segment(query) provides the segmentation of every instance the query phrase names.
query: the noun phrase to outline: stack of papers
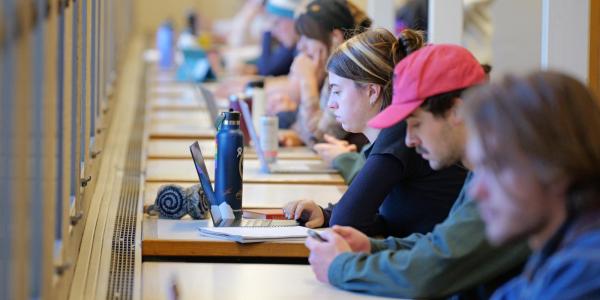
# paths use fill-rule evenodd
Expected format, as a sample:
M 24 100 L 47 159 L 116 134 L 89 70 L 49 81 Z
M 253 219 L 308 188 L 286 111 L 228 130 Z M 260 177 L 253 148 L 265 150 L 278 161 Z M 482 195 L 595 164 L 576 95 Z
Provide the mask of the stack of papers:
M 286 226 L 284 227 L 204 227 L 199 228 L 201 234 L 206 236 L 223 239 L 234 241 L 241 243 L 251 243 L 298 238 L 307 238 L 307 228 L 299 226 Z

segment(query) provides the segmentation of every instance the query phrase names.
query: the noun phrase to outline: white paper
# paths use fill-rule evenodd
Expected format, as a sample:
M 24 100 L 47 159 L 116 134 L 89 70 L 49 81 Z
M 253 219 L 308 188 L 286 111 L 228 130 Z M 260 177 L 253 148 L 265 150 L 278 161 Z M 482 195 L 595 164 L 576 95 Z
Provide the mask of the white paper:
M 285 226 L 283 227 L 225 227 L 199 228 L 201 234 L 212 237 L 230 240 L 242 243 L 247 243 L 268 241 L 284 239 L 299 238 L 303 238 L 307 237 L 307 228 L 299 226 Z

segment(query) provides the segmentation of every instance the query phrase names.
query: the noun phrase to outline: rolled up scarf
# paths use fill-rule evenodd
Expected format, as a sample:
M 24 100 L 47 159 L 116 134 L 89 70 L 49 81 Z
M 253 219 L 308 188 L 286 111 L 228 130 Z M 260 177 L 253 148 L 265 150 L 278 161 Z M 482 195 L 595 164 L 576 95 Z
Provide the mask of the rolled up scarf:
M 186 188 L 176 185 L 167 185 L 160 187 L 154 204 L 149 206 L 146 212 L 151 215 L 157 215 L 161 218 L 172 219 L 179 219 L 188 214 L 195 219 L 202 219 L 206 217 L 206 213 L 208 210 L 208 202 L 203 190 L 199 184 Z

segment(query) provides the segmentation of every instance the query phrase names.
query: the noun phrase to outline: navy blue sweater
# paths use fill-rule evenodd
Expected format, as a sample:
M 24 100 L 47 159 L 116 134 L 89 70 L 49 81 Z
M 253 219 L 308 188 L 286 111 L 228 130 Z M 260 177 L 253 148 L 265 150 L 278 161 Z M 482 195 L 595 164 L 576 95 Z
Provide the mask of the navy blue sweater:
M 257 62 L 257 67 L 259 75 L 266 76 L 276 76 L 288 74 L 292 63 L 296 54 L 296 50 L 295 47 L 287 48 L 281 44 L 277 45 L 274 50 L 272 44 L 273 41 L 271 32 L 264 32 L 262 40 L 262 52 Z
M 411 148 L 405 146 L 406 123 L 402 122 L 393 127 L 382 130 L 377 139 L 365 153 L 367 157 L 365 164 L 337 204 L 324 209 L 326 226 L 339 225 L 352 226 L 370 236 L 391 236 L 402 237 L 414 233 L 425 233 L 431 231 L 436 224 L 442 222 L 447 216 L 463 185 L 467 172 L 462 166 L 454 166 L 438 171 L 432 170 L 427 162 Z

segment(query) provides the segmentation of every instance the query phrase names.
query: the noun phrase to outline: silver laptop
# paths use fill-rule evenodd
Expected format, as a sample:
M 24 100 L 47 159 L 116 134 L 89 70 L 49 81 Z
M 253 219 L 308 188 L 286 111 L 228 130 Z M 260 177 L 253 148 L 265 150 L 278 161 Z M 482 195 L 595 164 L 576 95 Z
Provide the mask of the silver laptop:
M 271 227 L 294 226 L 300 225 L 298 221 L 294 220 L 281 220 L 259 219 L 251 219 L 235 218 L 232 208 L 226 203 L 217 203 L 217 201 L 210 180 L 201 150 L 198 142 L 194 142 L 190 147 L 190 150 L 200 183 L 208 199 L 210 206 L 211 218 L 215 227 Z
M 211 120 L 215 128 L 218 129 L 219 121 L 219 111 L 217 103 L 214 94 L 200 83 L 196 83 L 194 86 L 196 91 L 204 100 L 209 112 Z
M 288 174 L 321 174 L 338 173 L 337 169 L 330 168 L 323 163 L 319 164 L 295 165 L 287 165 L 276 162 L 269 164 L 260 145 L 260 140 L 252 121 L 252 116 L 248 105 L 244 100 L 240 100 L 240 107 L 244 116 L 244 120 L 248 129 L 252 143 L 260 163 L 261 167 L 261 171 L 273 174 L 281 173 Z

